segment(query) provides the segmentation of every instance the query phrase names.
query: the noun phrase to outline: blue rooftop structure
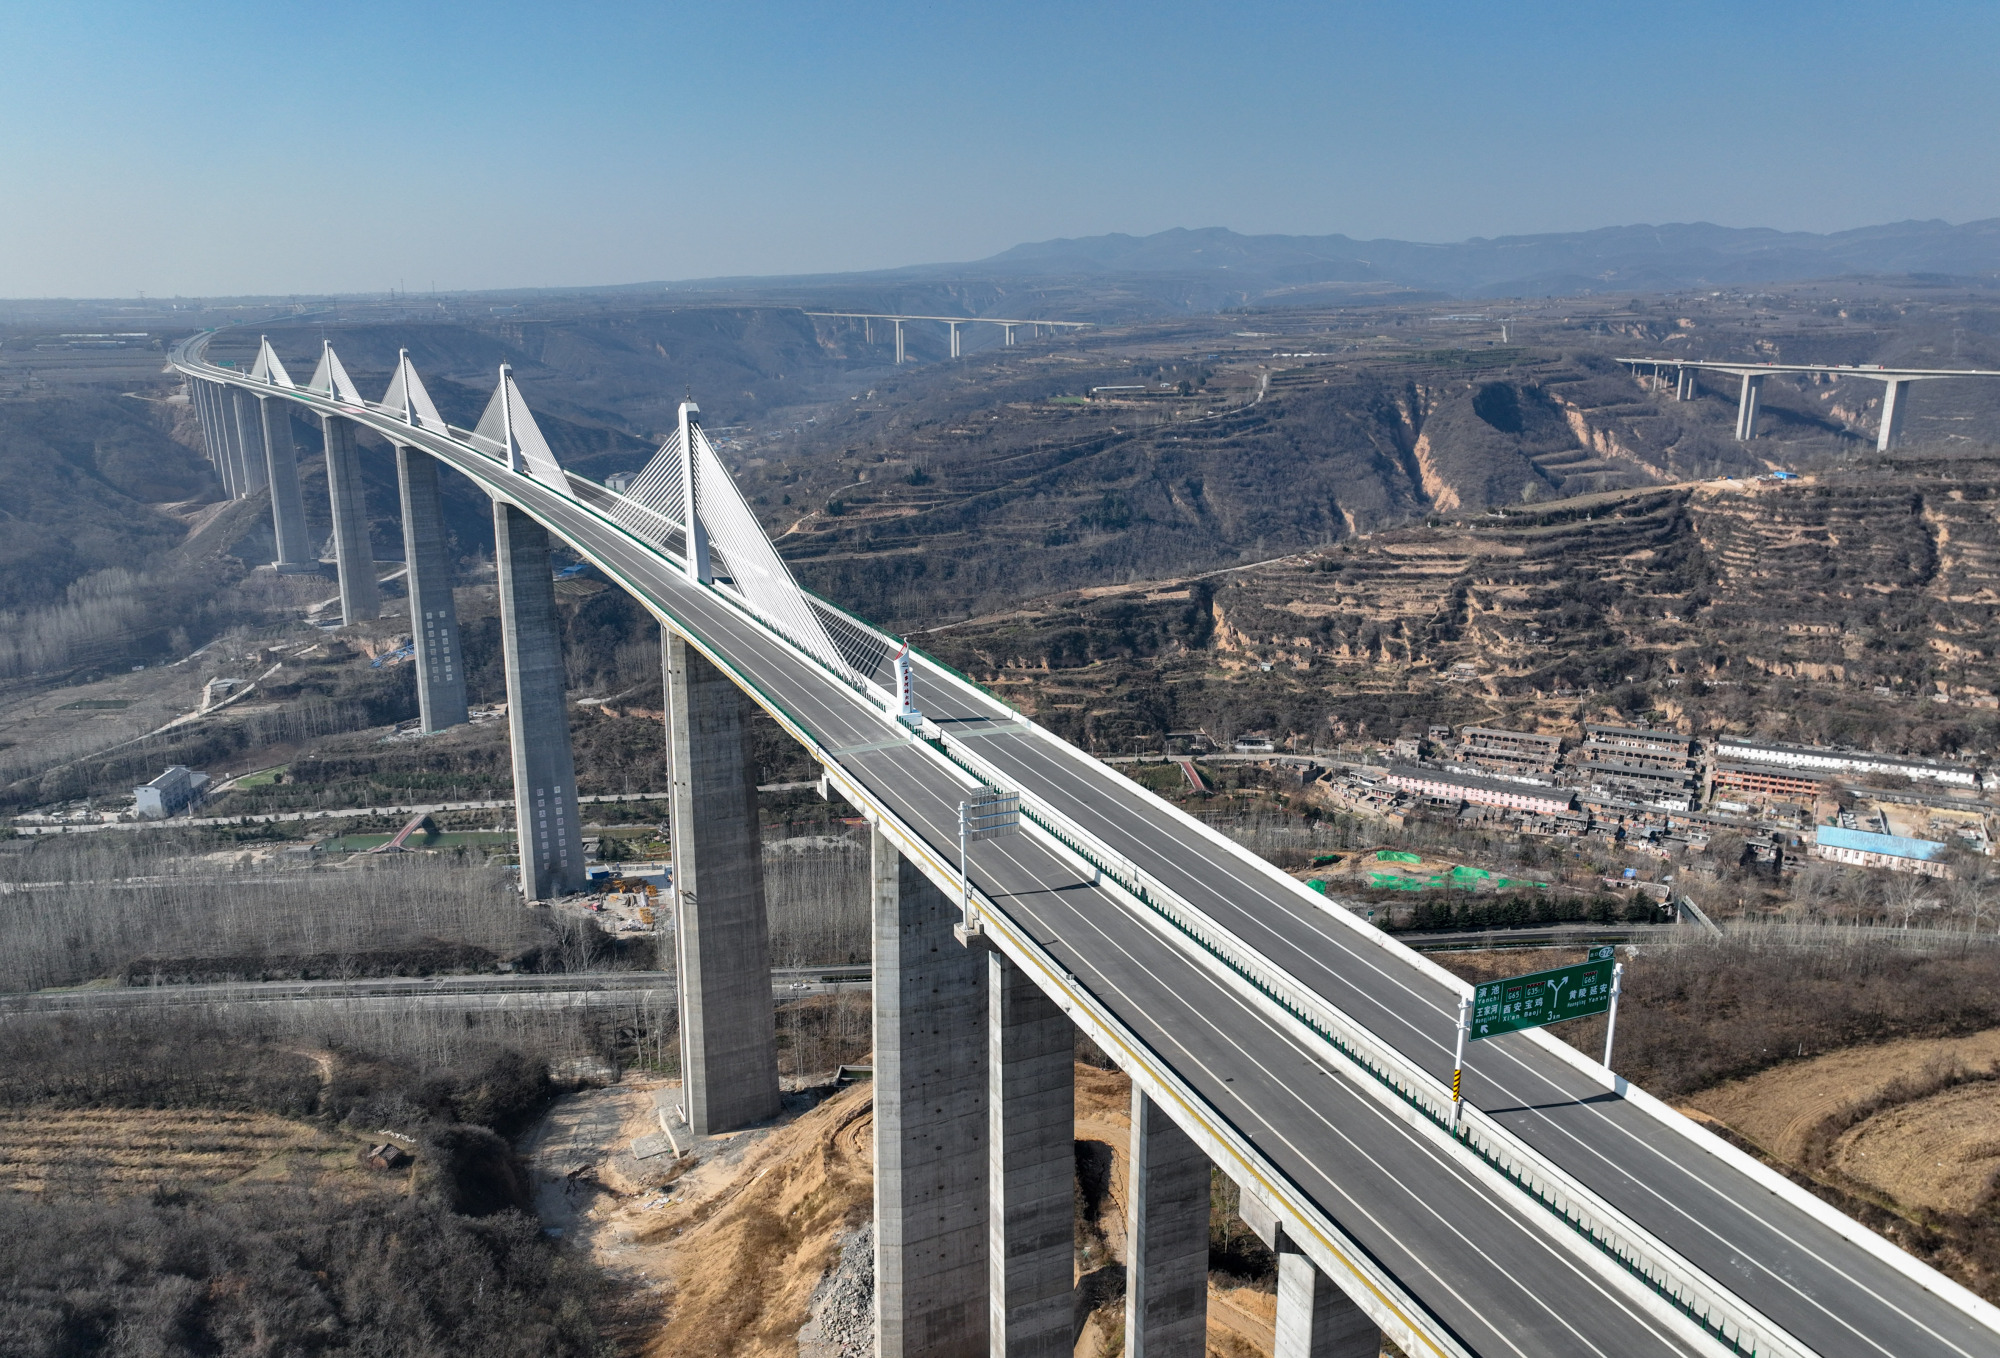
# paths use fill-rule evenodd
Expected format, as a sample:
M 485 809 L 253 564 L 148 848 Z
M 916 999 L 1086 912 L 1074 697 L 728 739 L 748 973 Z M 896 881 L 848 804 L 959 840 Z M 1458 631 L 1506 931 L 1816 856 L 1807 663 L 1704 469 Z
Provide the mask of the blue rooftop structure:
M 1819 845 L 1927 861 L 1937 858 L 1948 847 L 1943 843 L 1918 839 L 1911 837 L 1847 829 L 1830 825 L 1817 826 L 1816 838 Z

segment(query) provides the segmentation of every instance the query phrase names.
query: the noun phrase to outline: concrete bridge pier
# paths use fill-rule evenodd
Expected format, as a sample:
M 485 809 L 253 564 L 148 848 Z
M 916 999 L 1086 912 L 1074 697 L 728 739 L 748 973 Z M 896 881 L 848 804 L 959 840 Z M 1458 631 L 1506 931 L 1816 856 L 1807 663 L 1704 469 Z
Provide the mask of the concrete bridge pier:
M 414 642 L 422 730 L 432 733 L 468 721 L 465 679 L 453 593 L 453 576 L 444 530 L 437 463 L 413 447 L 395 447 L 404 547 L 409 621 Z
M 1074 1029 L 1067 1015 L 1016 964 L 994 951 L 988 954 L 988 1040 L 987 1044 L 989 1220 L 987 1249 L 990 1353 L 993 1358 L 1069 1358 L 1073 1351 L 1074 1172 Z
M 191 384 L 196 394 L 197 408 L 203 423 L 208 449 L 226 493 L 231 499 L 240 498 L 241 487 L 224 428 L 219 388 L 213 383 L 198 381 Z
M 1763 374 L 1742 374 L 1736 435 L 1739 441 L 1751 441 L 1755 436 L 1761 388 L 1764 380 Z
M 1279 1272 L 1274 1358 L 1376 1358 L 1381 1346 L 1381 1333 L 1363 1311 L 1331 1282 L 1288 1238 L 1279 1217 L 1252 1193 L 1243 1192 L 1239 1211 L 1243 1220 L 1277 1256 Z
M 521 890 L 528 900 L 546 900 L 583 889 L 585 873 L 565 688 L 565 671 L 553 585 L 549 535 L 541 524 L 512 505 L 496 500 L 492 506 L 516 808 Z
M 1274 1358 L 1376 1358 L 1381 1349 L 1381 1333 L 1372 1321 L 1302 1254 L 1291 1248 L 1281 1248 L 1278 1254 L 1279 1275 Z
M 268 484 L 267 467 L 258 413 L 253 408 L 253 399 L 234 387 L 229 390 L 230 417 L 228 421 L 247 494 L 252 494 L 265 489 Z
M 1693 400 L 1696 394 L 1695 385 L 1698 370 L 1690 367 L 1685 367 L 1678 370 L 1677 377 L 1676 399 L 1682 401 Z
M 1886 380 L 1878 436 L 1878 451 L 1887 451 L 1901 442 L 1911 380 Z
M 230 472 L 220 452 L 217 440 L 217 422 L 209 406 L 208 382 L 190 379 L 184 384 L 190 403 L 196 415 L 202 436 L 203 452 L 213 465 L 226 493 L 234 499 L 234 493 Z
M 1003 346 L 1012 347 L 1016 344 L 1015 335 L 1015 326 L 1011 324 L 1003 324 Z
M 745 697 L 728 678 L 679 636 L 662 628 L 672 853 L 683 1084 L 682 1113 L 697 1136 L 737 1130 L 778 1115 L 780 1103 L 755 766 Z
M 279 399 L 258 397 L 261 440 L 265 455 L 267 481 L 270 488 L 276 551 L 275 569 L 284 573 L 311 573 L 320 570 L 317 558 L 308 543 L 298 477 L 297 452 L 291 429 L 289 403 Z
M 247 474 L 238 436 L 233 392 L 219 384 L 211 384 L 212 389 L 209 394 L 210 409 L 215 419 L 218 451 L 227 469 L 227 481 L 234 499 L 246 498 L 253 490 Z
M 380 616 L 380 594 L 375 572 L 353 422 L 338 416 L 322 415 L 322 425 L 340 601 L 344 626 Z
M 1135 1083 L 1129 1158 L 1127 1233 L 1126 1358 L 1201 1358 L 1206 1350 L 1206 1314 L 1211 1172 L 1207 1156 Z
M 876 1284 L 877 1358 L 980 1358 L 989 1353 L 988 1252 L 988 957 L 982 950 L 961 946 L 952 933 L 960 909 L 876 828 L 872 836 L 874 1025 Z
M 905 347 L 903 323 L 899 318 L 893 322 L 894 329 L 895 365 L 902 365 L 905 361 Z
M 208 426 L 218 472 L 231 499 L 241 498 L 248 492 L 230 435 L 224 390 L 216 384 L 203 382 L 196 384 L 202 389 L 205 420 Z
M 950 357 L 954 359 L 959 358 L 961 353 L 959 324 L 954 321 L 947 322 L 949 330 L 949 341 Z

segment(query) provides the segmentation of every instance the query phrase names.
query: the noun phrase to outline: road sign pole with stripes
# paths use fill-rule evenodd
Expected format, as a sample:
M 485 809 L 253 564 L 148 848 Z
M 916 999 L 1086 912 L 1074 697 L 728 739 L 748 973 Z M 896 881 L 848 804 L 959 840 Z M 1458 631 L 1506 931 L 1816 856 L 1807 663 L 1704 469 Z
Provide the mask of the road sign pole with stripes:
M 1471 997 L 1461 995 L 1456 1036 L 1452 1088 L 1451 1131 L 1457 1131 L 1462 1100 L 1461 1092 L 1464 1057 L 1470 1025 Z

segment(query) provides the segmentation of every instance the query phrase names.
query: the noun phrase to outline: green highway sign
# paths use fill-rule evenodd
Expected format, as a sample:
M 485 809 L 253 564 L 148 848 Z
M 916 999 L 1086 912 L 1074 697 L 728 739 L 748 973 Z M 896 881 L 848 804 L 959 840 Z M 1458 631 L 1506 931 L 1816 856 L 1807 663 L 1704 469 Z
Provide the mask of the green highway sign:
M 1612 946 L 1592 948 L 1584 962 L 1570 967 L 1539 972 L 1481 984 L 1475 990 L 1469 1024 L 1469 1037 L 1479 1039 L 1605 1012 L 1611 1006 L 1614 962 Z

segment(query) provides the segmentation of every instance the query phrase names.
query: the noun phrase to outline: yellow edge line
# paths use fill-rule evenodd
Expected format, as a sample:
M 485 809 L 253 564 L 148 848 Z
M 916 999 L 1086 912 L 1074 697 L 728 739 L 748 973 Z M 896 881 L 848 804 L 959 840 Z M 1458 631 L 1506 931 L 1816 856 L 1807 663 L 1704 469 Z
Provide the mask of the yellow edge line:
M 668 626 L 719 668 L 732 675 L 774 720 L 797 739 L 841 788 L 848 800 L 874 813 L 879 825 L 891 827 L 890 836 L 903 851 L 931 865 L 939 877 L 955 878 L 955 870 L 934 855 L 927 844 L 832 761 L 819 739 L 792 719 L 731 663 L 705 642 L 689 633 L 688 625 L 671 614 L 615 568 L 595 559 L 592 563 L 615 579 L 664 625 Z M 1193 1122 L 1203 1127 L 1249 1177 L 1277 1199 L 1290 1200 L 1290 1191 L 1274 1184 L 1233 1148 L 1202 1111 L 1182 1097 L 1156 1063 L 1129 1039 L 1123 1026 L 1093 1011 L 1092 1016 L 1133 1064 L 1144 1069 Z M 1412 1323 L 1397 1302 L 1356 1266 L 1348 1251 L 1295 1211 L 1316 1240 L 1346 1267 L 1352 1277 L 1396 1317 L 1439 1358 L 1451 1358 L 1446 1350 L 1437 1346 L 1424 1329 Z M 1016 947 L 1046 976 L 1054 990 L 1068 994 L 1069 987 L 1052 969 L 1039 945 L 1027 938 L 1005 914 L 980 892 L 983 910 L 1011 934 Z M 606 519 L 605 523 L 648 551 L 660 550 L 640 542 L 621 526 Z M 580 507 L 598 517 L 593 507 L 579 503 Z M 1080 1007 L 1090 1008 L 1090 1004 L 1078 998 Z

